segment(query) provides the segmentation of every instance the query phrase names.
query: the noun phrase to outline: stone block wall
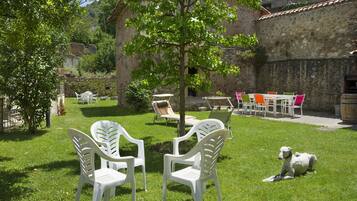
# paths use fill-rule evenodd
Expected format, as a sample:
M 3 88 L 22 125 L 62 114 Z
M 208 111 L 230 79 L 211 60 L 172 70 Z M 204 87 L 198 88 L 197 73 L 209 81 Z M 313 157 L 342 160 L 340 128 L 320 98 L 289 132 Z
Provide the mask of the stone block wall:
M 240 72 L 238 76 L 233 75 L 225 76 L 215 74 L 211 76 L 212 84 L 211 95 L 214 95 L 216 91 L 221 91 L 227 96 L 234 97 L 235 91 L 242 91 L 251 92 L 255 91 L 256 87 L 256 70 L 250 59 L 245 60 L 241 59 L 238 55 L 240 50 L 235 48 L 225 49 L 224 59 L 229 62 L 236 65 L 240 68 Z
M 294 13 L 257 21 L 257 35 L 262 45 L 266 48 L 269 61 L 277 61 L 293 59 L 304 59 L 345 58 L 349 56 L 349 52 L 353 50 L 353 39 L 356 39 L 357 31 L 354 27 L 357 20 L 357 1 L 346 1 L 339 4 L 318 8 L 307 11 Z
M 306 94 L 306 99 L 304 104 L 306 109 L 318 111 L 334 112 L 334 105 L 340 104 L 340 97 L 343 92 L 344 76 L 353 73 L 357 73 L 357 67 L 354 62 L 354 58 L 350 57 L 351 58 L 333 59 L 304 59 L 290 60 L 275 62 L 269 62 L 264 66 L 258 70 L 257 77 L 257 91 L 264 92 L 268 90 L 278 91 L 279 93 L 288 92 L 301 92 Z
M 262 67 L 256 70 L 256 84 L 258 92 L 264 92 L 268 90 L 275 90 L 279 92 L 289 91 L 302 92 L 306 94 L 305 108 L 310 110 L 327 111 L 332 112 L 335 105 L 340 103 L 340 97 L 343 90 L 344 79 L 345 75 L 353 74 L 357 74 L 357 68 L 355 64 L 355 59 L 351 57 L 350 52 L 356 48 L 353 42 L 357 37 L 357 30 L 355 29 L 357 21 L 357 1 L 343 1 L 342 3 L 309 10 L 292 13 L 257 21 L 257 34 L 261 45 L 265 48 L 268 58 L 267 63 Z
M 115 77 L 92 78 L 84 78 L 70 77 L 66 77 L 64 81 L 64 86 L 65 96 L 68 97 L 75 97 L 75 92 L 80 93 L 82 93 L 86 91 L 91 91 L 95 93 L 99 96 L 116 96 L 116 90 L 117 92 L 116 83 L 117 78 Z

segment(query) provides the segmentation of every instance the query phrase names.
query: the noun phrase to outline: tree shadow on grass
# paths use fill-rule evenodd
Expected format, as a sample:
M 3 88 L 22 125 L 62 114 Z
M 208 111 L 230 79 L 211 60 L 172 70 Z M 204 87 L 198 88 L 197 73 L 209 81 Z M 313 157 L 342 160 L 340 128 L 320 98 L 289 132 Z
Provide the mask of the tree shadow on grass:
M 67 160 L 53 161 L 49 163 L 38 165 L 28 167 L 24 170 L 31 171 L 41 170 L 48 171 L 54 171 L 56 170 L 66 168 L 71 170 L 66 174 L 73 175 L 80 175 L 80 167 L 79 160 L 75 159 L 72 160 Z
M 12 157 L 5 157 L 7 156 L 3 157 L 5 156 L 0 156 L 0 162 L 9 161 L 13 159 Z
M 149 123 L 145 123 L 145 125 L 152 126 L 157 126 L 170 127 L 177 128 L 177 123 L 171 122 L 165 123 L 167 122 L 158 122 L 152 123 L 154 122 L 147 122 Z
M 0 201 L 16 200 L 19 198 L 24 197 L 33 192 L 32 188 L 26 187 L 26 182 L 27 184 L 26 178 L 28 178 L 27 172 L 18 170 L 5 170 L 0 165 Z M 0 162 L 13 160 L 11 159 L 13 158 L 5 157 L 1 157 L 0 155 Z
M 15 129 L 7 132 L 1 133 L 0 134 L 0 141 L 22 141 L 31 140 L 37 137 L 39 137 L 47 133 L 49 131 L 45 130 L 39 130 L 34 134 L 30 134 L 26 132 L 28 131 L 21 129 Z
M 125 108 L 120 108 L 117 106 L 104 106 L 100 107 L 81 107 L 80 109 L 82 113 L 85 117 L 101 117 L 120 116 L 125 116 L 136 115 L 146 113 L 144 112 L 136 112 L 130 109 Z

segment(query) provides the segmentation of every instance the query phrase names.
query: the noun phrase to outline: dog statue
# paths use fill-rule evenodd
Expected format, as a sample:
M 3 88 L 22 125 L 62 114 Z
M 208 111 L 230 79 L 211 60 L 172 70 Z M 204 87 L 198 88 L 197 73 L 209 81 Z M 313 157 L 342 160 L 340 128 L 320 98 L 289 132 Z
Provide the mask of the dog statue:
M 291 179 L 295 177 L 295 176 L 299 176 L 304 174 L 308 171 L 313 171 L 315 165 L 317 161 L 317 157 L 315 155 L 307 153 L 300 153 L 296 152 L 294 155 L 292 152 L 292 148 L 284 146 L 280 148 L 279 159 L 284 161 L 280 174 L 267 178 L 262 181 L 267 182 L 271 182 L 286 179 Z

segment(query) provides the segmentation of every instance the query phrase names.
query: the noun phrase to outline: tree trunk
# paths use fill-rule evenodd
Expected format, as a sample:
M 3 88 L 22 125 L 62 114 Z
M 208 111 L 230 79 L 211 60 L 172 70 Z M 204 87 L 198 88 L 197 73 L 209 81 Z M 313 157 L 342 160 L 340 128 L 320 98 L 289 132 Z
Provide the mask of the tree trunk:
M 180 117 L 179 126 L 179 130 L 178 135 L 182 137 L 185 133 L 185 84 L 185 66 L 186 58 L 185 49 L 185 45 L 181 44 L 179 48 L 180 53 L 180 57 L 179 76 L 180 76 L 179 83 L 179 95 L 180 99 L 179 104 L 179 111 Z M 180 3 L 180 14 L 182 18 L 185 14 L 185 1 L 181 0 Z M 181 26 L 181 36 L 184 36 L 185 34 L 184 26 L 182 24 Z
M 179 74 L 180 78 L 179 89 L 179 95 L 180 99 L 179 104 L 180 107 L 179 108 L 180 119 L 179 124 L 179 136 L 183 136 L 185 133 L 185 86 L 185 58 L 185 48 L 186 47 L 182 46 L 180 48 L 180 65 Z

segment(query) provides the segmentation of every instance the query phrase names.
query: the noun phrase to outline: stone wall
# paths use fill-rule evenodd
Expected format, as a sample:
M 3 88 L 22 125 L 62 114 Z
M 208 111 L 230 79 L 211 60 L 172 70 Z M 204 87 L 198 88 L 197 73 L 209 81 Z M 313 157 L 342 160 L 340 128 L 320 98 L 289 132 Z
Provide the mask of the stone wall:
M 307 11 L 294 13 L 257 21 L 257 35 L 262 45 L 267 51 L 268 61 L 276 61 L 294 59 L 344 58 L 349 57 L 349 52 L 353 50 L 353 45 L 352 40 L 356 38 L 357 32 L 353 27 L 357 20 L 357 1 L 348 1 L 338 4 L 314 9 Z
M 75 97 L 75 92 L 80 93 L 82 93 L 86 91 L 91 91 L 98 95 L 99 96 L 114 96 L 118 95 L 116 93 L 117 89 L 116 88 L 116 84 L 117 78 L 115 77 L 92 78 L 84 78 L 70 77 L 66 77 L 64 81 L 64 85 L 65 97 Z
M 258 70 L 257 77 L 257 91 L 262 92 L 269 90 L 279 91 L 279 93 L 286 92 L 301 92 L 306 94 L 306 99 L 304 104 L 306 109 L 320 111 L 334 112 L 334 105 L 341 103 L 340 102 L 340 97 L 343 91 L 344 80 L 344 76 L 350 74 L 357 73 L 357 67 L 353 58 L 343 58 L 339 59 L 303 59 L 274 62 L 269 62 L 264 66 Z
M 225 50 L 224 59 L 229 62 L 236 65 L 240 68 L 240 72 L 238 76 L 228 75 L 230 76 L 214 75 L 212 77 L 212 83 L 211 95 L 214 95 L 216 91 L 221 91 L 227 96 L 234 97 L 235 91 L 243 91 L 250 92 L 255 91 L 256 85 L 256 70 L 254 66 L 250 60 L 244 60 L 240 58 L 242 57 L 236 56 L 240 53 L 239 49 L 234 48 Z
M 349 52 L 356 48 L 353 43 L 357 35 L 357 31 L 355 28 L 357 21 L 357 1 L 345 1 L 338 4 L 317 8 L 307 11 L 300 11 L 257 21 L 257 34 L 261 45 L 265 48 L 268 58 L 268 62 L 262 67 L 257 69 L 256 80 L 257 92 L 263 92 L 270 90 L 275 90 L 279 92 L 302 92 L 306 94 L 305 108 L 311 110 L 326 111 L 333 112 L 335 104 L 339 104 L 344 82 L 344 76 L 350 74 L 357 73 L 357 68 Z

